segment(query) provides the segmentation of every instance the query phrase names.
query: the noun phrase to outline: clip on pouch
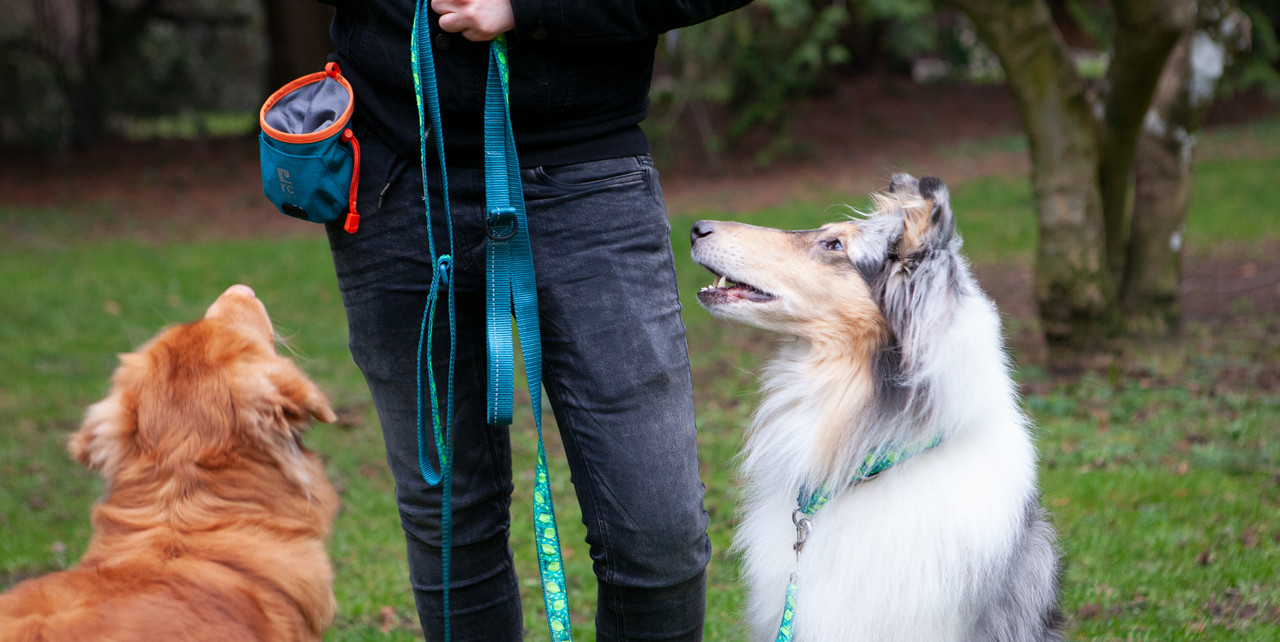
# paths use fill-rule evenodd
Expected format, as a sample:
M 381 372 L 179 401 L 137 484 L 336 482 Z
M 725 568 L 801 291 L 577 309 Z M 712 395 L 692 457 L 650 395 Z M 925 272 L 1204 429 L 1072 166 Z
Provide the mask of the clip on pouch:
M 264 195 L 285 214 L 317 223 L 327 223 L 346 213 L 344 228 L 350 234 L 357 230 L 359 218 L 356 205 L 360 157 L 359 145 L 351 129 L 347 128 L 354 106 L 353 91 L 336 63 L 328 62 L 324 71 L 298 78 L 278 90 L 267 99 L 260 111 L 260 160 Z

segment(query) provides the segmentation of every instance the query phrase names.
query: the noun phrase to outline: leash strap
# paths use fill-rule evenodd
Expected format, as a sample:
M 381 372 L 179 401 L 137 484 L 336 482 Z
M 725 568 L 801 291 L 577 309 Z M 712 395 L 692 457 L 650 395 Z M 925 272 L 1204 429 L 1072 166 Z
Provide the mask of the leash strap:
M 491 43 L 484 116 L 485 130 L 487 333 L 488 354 L 487 421 L 491 424 L 510 424 L 512 420 L 514 357 L 511 317 L 515 316 L 538 437 L 538 451 L 534 495 L 535 540 L 550 638 L 556 642 L 571 642 L 572 635 L 564 570 L 552 500 L 541 425 L 541 348 L 536 286 L 516 150 L 509 115 L 507 54 L 505 37 L 500 36 Z M 427 222 L 430 227 L 427 154 L 428 134 L 433 130 L 449 236 L 449 254 L 437 257 L 433 235 L 427 237 L 433 264 L 432 280 L 420 331 L 417 358 L 417 423 L 419 464 L 424 480 L 430 485 L 442 484 L 442 569 L 445 640 L 451 639 L 450 578 L 452 534 L 452 407 L 456 350 L 456 324 L 452 273 L 453 234 L 438 94 L 426 1 L 418 0 L 411 35 L 411 57 L 419 122 L 420 154 Z M 443 422 L 433 367 L 423 364 L 423 353 L 432 354 L 433 328 L 442 284 L 446 292 L 450 334 L 450 354 Z M 430 398 L 432 433 L 437 455 L 433 464 L 425 431 L 422 374 L 425 369 Z
M 535 273 L 512 127 L 509 115 L 508 81 L 509 74 L 505 36 L 500 36 L 491 42 L 484 122 L 487 229 L 486 256 L 488 351 L 488 422 L 496 424 L 511 424 L 514 361 L 511 318 L 514 313 L 538 438 L 538 452 L 533 503 L 536 547 L 550 639 L 556 642 L 572 640 L 565 578 L 543 441 L 541 418 L 542 358 Z
M 504 36 L 499 36 L 491 45 L 486 90 L 484 120 L 484 150 L 486 209 L 486 270 L 487 292 L 488 381 L 486 401 L 488 424 L 507 425 L 512 423 L 514 368 L 511 316 L 513 311 L 520 326 L 520 309 L 532 304 L 532 329 L 537 330 L 536 293 L 525 281 L 513 282 L 523 276 L 532 277 L 532 260 L 526 224 L 518 162 L 508 117 L 507 90 L 508 73 Z M 524 350 L 524 327 L 519 327 L 522 343 Z
M 797 583 L 793 577 L 786 590 L 782 619 L 775 642 L 791 642 L 793 639 L 793 622 L 795 613 L 796 597 L 798 589 Z
M 797 505 L 792 514 L 792 519 L 797 529 L 797 539 L 794 548 L 798 560 L 804 544 L 812 531 L 811 520 L 827 503 L 836 492 L 829 485 L 824 484 L 813 490 L 801 485 L 797 497 Z M 938 435 L 928 442 L 914 448 L 905 450 L 883 449 L 869 454 L 853 475 L 847 487 L 870 479 L 882 472 L 912 457 L 937 446 L 943 441 Z M 783 613 L 775 642 L 791 642 L 793 638 L 793 629 L 798 590 L 798 575 L 793 572 L 785 592 Z
M 454 283 L 452 278 L 453 230 L 449 208 L 447 176 L 435 69 L 425 0 L 417 2 L 411 33 L 410 51 L 418 119 L 424 207 L 428 230 L 428 245 L 432 262 L 432 278 L 420 329 L 416 361 L 417 383 L 416 391 L 418 452 L 420 470 L 425 482 L 432 486 L 442 483 L 442 515 L 441 519 L 443 604 L 444 632 L 446 641 L 451 639 L 450 579 L 452 536 L 452 404 L 454 396 L 454 366 L 456 359 L 456 328 Z M 432 355 L 434 319 L 438 308 L 442 284 L 445 290 L 449 329 L 449 356 L 446 394 L 442 418 L 438 391 L 432 364 L 423 365 L 423 354 Z M 438 162 L 444 211 L 449 240 L 449 254 L 437 256 L 431 225 L 427 155 L 429 138 L 433 139 Z M 437 456 L 433 464 L 424 425 L 423 380 L 424 369 L 429 390 L 432 434 Z

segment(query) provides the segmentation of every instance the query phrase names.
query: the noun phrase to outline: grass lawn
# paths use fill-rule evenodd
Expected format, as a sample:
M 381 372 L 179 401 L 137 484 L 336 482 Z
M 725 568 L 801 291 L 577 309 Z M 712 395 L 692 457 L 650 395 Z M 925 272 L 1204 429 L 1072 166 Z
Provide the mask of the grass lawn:
M 317 425 L 306 442 L 323 455 L 344 503 L 331 544 L 340 614 L 327 640 L 414 639 L 418 636 L 392 487 L 375 414 L 361 376 L 347 353 L 345 322 L 326 245 L 320 234 L 282 239 L 156 243 L 126 238 L 84 238 L 75 221 L 102 214 L 87 204 L 84 209 L 0 209 L 0 378 L 0 590 L 26 577 L 73 565 L 87 545 L 89 507 L 102 490 L 101 481 L 68 459 L 64 445 L 86 406 L 105 394 L 117 354 L 137 346 L 167 324 L 195 319 L 228 284 L 241 281 L 255 288 L 301 366 L 328 392 L 341 417 L 336 425 Z M 1215 322 L 1189 326 L 1183 346 L 1106 373 L 1054 379 L 1035 366 L 1021 369 L 1026 409 L 1038 425 L 1044 500 L 1061 535 L 1066 560 L 1062 603 L 1075 640 L 1275 640 L 1280 622 L 1280 386 L 1280 321 L 1251 315 L 1245 294 Z M 825 203 L 802 202 L 754 213 L 694 212 L 673 217 L 672 226 L 696 385 L 702 466 L 713 545 L 706 631 L 707 640 L 745 639 L 739 620 L 744 601 L 728 549 L 736 501 L 732 464 L 755 397 L 755 372 L 772 342 L 760 332 L 715 321 L 695 305 L 693 295 L 710 277 L 687 258 L 689 225 L 698 218 L 729 218 L 778 227 L 813 227 L 840 214 Z M 1249 253 L 1280 234 L 1280 125 L 1269 122 L 1207 135 L 1208 141 L 1263 140 L 1270 152 L 1243 159 L 1220 153 L 1198 164 L 1197 191 L 1187 235 L 1189 252 L 1211 252 L 1228 244 Z M 961 230 L 973 261 L 987 269 L 1026 269 L 1036 239 L 1030 187 L 1026 178 L 992 177 L 950 186 Z M 564 457 L 547 411 L 548 445 L 577 639 L 593 640 L 594 581 Z M 525 594 L 527 639 L 546 640 L 532 544 L 530 500 L 535 443 L 528 405 L 517 407 L 515 449 L 517 477 L 513 540 Z M 1275 286 L 1249 294 L 1276 297 Z M 866 202 L 861 194 L 846 196 L 856 206 Z

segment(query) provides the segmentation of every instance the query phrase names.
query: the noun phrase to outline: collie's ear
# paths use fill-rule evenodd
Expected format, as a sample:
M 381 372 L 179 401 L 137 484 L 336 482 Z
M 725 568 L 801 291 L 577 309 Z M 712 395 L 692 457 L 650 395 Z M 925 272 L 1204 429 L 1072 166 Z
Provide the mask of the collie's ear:
M 942 180 L 935 177 L 924 177 L 917 182 L 909 176 L 898 174 L 889 188 L 896 193 L 908 190 L 918 195 L 919 199 L 913 199 L 903 210 L 904 225 L 902 239 L 898 254 L 904 258 L 917 257 L 926 250 L 947 248 L 955 234 L 955 224 L 949 201 L 949 192 Z M 900 180 L 903 175 L 907 180 Z
M 919 195 L 918 182 L 913 176 L 905 173 L 899 173 L 891 176 L 888 192 L 897 196 L 903 197 L 907 197 Z

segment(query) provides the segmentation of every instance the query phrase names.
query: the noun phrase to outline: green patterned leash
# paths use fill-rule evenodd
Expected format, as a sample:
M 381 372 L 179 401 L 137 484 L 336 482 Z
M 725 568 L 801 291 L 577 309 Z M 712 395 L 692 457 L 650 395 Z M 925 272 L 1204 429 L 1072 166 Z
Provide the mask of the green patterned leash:
M 802 486 L 798 492 L 797 505 L 792 514 L 792 520 L 797 530 L 796 542 L 793 547 L 798 558 L 812 530 L 811 520 L 836 492 L 825 483 L 814 491 Z M 902 450 L 879 450 L 868 455 L 853 475 L 848 487 L 870 479 L 882 472 L 914 456 L 939 445 L 942 437 L 937 437 L 914 449 Z M 791 642 L 793 638 L 793 628 L 798 589 L 798 573 L 793 572 L 785 592 L 783 614 L 775 642 Z
M 491 42 L 484 121 L 485 125 L 486 255 L 488 358 L 487 417 L 490 424 L 511 424 L 514 364 L 511 317 L 515 317 L 538 438 L 538 453 L 533 500 L 535 541 L 550 639 L 556 642 L 572 641 L 566 584 L 543 441 L 541 418 L 542 358 L 535 273 L 513 133 L 510 120 L 508 90 L 509 72 L 505 36 L 500 36 Z

